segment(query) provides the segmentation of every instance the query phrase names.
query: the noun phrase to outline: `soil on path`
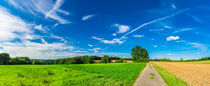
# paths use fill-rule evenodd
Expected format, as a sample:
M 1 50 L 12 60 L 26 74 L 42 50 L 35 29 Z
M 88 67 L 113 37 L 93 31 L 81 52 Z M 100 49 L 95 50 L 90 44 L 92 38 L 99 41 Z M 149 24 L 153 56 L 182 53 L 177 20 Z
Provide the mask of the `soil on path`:
M 147 65 L 141 73 L 134 84 L 134 86 L 167 86 L 167 85 L 155 69 L 149 62 Z

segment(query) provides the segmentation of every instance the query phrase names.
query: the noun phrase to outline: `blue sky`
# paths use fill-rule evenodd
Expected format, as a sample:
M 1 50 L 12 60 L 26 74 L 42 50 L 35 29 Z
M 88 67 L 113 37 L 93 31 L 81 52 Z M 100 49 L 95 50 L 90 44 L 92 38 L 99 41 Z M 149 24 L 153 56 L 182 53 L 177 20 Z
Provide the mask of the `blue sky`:
M 103 55 L 118 56 L 127 58 L 131 57 L 131 49 L 137 45 L 147 49 L 149 53 L 150 58 L 163 58 L 178 59 L 182 58 L 187 59 L 193 59 L 210 56 L 209 50 L 210 44 L 210 28 L 209 24 L 210 20 L 210 1 L 194 0 L 0 0 L 0 52 L 8 52 L 12 57 L 17 56 L 27 56 L 38 59 L 49 59 L 70 57 L 82 55 L 97 55 L 101 56 Z

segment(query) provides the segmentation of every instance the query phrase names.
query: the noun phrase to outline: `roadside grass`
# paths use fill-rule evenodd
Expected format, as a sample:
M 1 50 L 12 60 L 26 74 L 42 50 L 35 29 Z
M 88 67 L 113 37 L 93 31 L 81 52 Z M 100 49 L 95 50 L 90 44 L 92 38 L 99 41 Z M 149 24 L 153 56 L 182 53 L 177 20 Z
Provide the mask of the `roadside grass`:
M 150 79 L 156 79 L 154 77 L 154 73 L 150 73 L 151 76 Z
M 186 82 L 179 78 L 178 78 L 174 75 L 168 72 L 162 68 L 159 67 L 153 63 L 152 64 L 156 70 L 157 70 L 160 75 L 168 85 L 169 86 L 188 86 Z
M 0 86 L 132 86 L 141 71 L 143 70 L 147 63 L 110 63 L 108 64 L 81 64 L 61 65 L 0 65 Z

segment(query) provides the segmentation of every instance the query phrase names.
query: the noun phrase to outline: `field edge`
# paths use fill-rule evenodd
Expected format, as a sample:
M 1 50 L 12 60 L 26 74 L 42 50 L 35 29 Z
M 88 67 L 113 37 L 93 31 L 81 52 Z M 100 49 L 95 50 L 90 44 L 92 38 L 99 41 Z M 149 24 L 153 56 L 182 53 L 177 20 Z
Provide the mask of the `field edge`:
M 156 65 L 155 63 L 151 62 L 153 66 L 157 71 L 163 79 L 168 86 L 189 86 L 185 81 L 180 78 L 179 78 L 175 75 L 171 73 Z

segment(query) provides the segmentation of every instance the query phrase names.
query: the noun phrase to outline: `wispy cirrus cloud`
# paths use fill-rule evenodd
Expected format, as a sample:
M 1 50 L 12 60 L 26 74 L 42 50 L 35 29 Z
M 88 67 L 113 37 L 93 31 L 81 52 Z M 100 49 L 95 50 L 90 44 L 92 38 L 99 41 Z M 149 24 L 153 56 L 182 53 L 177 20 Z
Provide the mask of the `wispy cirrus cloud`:
M 158 18 L 148 22 L 146 22 L 134 29 L 124 35 L 119 39 L 122 39 L 126 37 L 126 36 L 130 34 L 143 27 L 154 23 L 156 22 L 160 22 L 159 21 L 167 19 L 181 13 L 188 10 L 190 8 L 186 8 L 186 9 L 181 10 L 171 14 L 171 15 L 166 16 L 161 18 Z
M 40 14 L 45 16 L 45 18 L 50 18 L 56 20 L 62 24 L 65 24 L 70 23 L 69 21 L 59 16 L 58 13 L 64 14 L 65 15 L 69 15 L 70 13 L 66 11 L 60 9 L 60 8 L 62 5 L 64 1 L 65 0 L 56 0 L 55 2 L 52 0 L 25 0 L 27 1 L 23 0 L 8 0 L 9 3 L 15 7 L 22 10 L 26 12 L 29 12 L 37 16 L 37 15 L 41 15 Z
M 143 37 L 144 37 L 144 35 L 133 35 L 133 37 L 140 37 L 138 38 Z
M 81 20 L 84 21 L 88 20 L 89 19 L 94 17 L 96 15 L 94 14 L 90 14 L 92 15 L 87 15 L 83 16 Z
M 183 28 L 185 29 L 178 30 L 173 32 L 173 33 L 177 33 L 187 31 L 192 30 L 192 28 Z
M 125 40 L 122 40 L 115 38 L 111 40 L 106 40 L 103 38 L 99 38 L 95 36 L 92 36 L 92 38 L 106 44 L 113 44 L 118 43 L 120 44 L 124 43 Z
M 158 18 L 148 22 L 146 22 L 136 28 L 134 28 L 134 29 L 130 31 L 129 32 L 130 28 L 130 27 L 126 25 L 115 24 L 112 26 L 116 27 L 120 28 L 119 29 L 117 33 L 124 33 L 127 32 L 126 34 L 125 34 L 119 38 L 115 38 L 111 40 L 104 40 L 103 38 L 99 38 L 94 36 L 92 36 L 92 38 L 98 40 L 103 43 L 108 44 L 113 44 L 117 43 L 121 44 L 124 43 L 125 39 L 127 38 L 126 36 L 138 30 L 138 29 L 142 29 L 141 28 L 146 26 L 160 21 L 163 20 L 167 19 L 183 12 L 188 10 L 190 8 L 186 8 L 186 9 L 181 10 L 171 14 L 171 15 L 166 16 L 164 17 Z M 169 40 L 174 40 L 174 38 L 175 38 L 176 41 L 177 39 L 177 37 L 176 37 L 172 38 L 174 37 L 170 38 L 170 36 L 167 40 L 171 41 Z M 128 33 L 127 31 L 128 31 L 129 31 Z M 178 38 L 179 40 L 179 37 Z
M 32 58 L 58 58 L 57 55 L 64 53 L 68 54 L 69 55 L 75 55 L 73 56 L 77 55 L 74 53 L 68 52 L 71 51 L 76 48 L 75 47 L 70 45 L 68 45 L 64 42 L 64 43 L 58 41 L 56 42 L 52 42 L 48 43 L 46 39 L 45 41 L 45 38 L 49 38 L 44 36 L 36 34 L 35 31 L 36 29 L 41 30 L 43 26 L 39 25 L 35 25 L 29 22 L 26 22 L 17 16 L 14 15 L 9 12 L 11 11 L 5 8 L 1 7 L 0 8 L 0 32 L 0 44 L 1 48 L 0 49 L 0 53 L 4 52 L 9 53 L 12 57 L 15 56 L 28 56 Z M 49 35 L 49 37 L 51 37 L 55 39 L 60 39 L 64 41 L 64 39 L 61 37 L 54 35 Z M 40 42 L 35 42 L 30 40 L 40 40 Z
M 205 45 L 200 43 L 191 42 L 186 44 L 194 45 L 191 47 L 197 48 L 203 51 L 209 50 L 208 49 L 208 45 Z
M 93 47 L 93 45 L 92 44 L 88 44 L 89 47 Z

